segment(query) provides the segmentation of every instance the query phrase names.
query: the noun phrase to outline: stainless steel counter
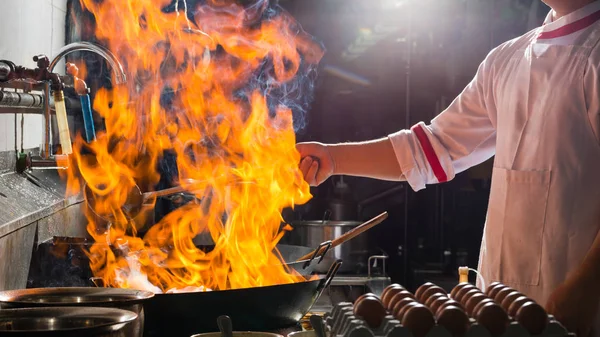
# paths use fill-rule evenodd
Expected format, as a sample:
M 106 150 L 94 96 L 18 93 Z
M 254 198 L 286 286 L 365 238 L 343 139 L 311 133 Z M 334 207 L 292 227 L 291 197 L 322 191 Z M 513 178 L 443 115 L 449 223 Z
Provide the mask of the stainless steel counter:
M 65 199 L 65 185 L 55 170 L 41 170 L 22 174 L 8 171 L 0 174 L 0 257 L 0 290 L 25 288 L 32 254 L 38 242 L 42 242 L 54 236 L 86 236 L 85 227 L 86 222 L 81 211 L 83 203 L 81 197 L 76 197 Z

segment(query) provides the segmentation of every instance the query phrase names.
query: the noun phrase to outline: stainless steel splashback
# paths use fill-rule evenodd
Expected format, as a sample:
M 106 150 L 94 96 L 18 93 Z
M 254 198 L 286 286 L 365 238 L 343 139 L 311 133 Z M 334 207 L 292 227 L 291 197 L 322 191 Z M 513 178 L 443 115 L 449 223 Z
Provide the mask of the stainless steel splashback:
M 81 197 L 65 198 L 65 184 L 60 178 L 55 170 L 38 170 L 19 174 L 5 170 L 0 172 L 0 290 L 16 289 L 25 288 L 27 280 L 32 253 L 38 242 L 42 242 L 56 236 L 74 236 L 81 237 L 86 236 L 85 226 L 86 222 L 81 209 L 83 202 Z M 10 154 L 2 154 L 2 158 L 10 158 Z

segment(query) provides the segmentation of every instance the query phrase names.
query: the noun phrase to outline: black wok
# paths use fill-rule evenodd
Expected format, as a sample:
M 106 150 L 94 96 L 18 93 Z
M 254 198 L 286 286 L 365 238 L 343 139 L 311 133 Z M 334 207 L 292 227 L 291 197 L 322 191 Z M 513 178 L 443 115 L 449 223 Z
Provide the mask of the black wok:
M 277 249 L 282 259 L 287 267 L 295 270 L 300 274 L 304 276 L 312 275 L 316 268 L 320 264 L 332 245 L 332 241 L 325 241 L 317 247 L 310 247 L 282 244 L 278 244 Z M 214 245 L 199 245 L 198 248 L 206 252 L 211 251 L 214 247 Z M 308 259 L 298 260 L 300 258 L 312 252 L 316 253 Z
M 190 293 L 158 294 L 143 304 L 146 315 L 144 337 L 187 337 L 198 333 L 218 331 L 217 318 L 223 314 L 231 317 L 234 331 L 267 331 L 291 327 L 298 323 L 309 310 L 335 275 L 341 264 L 341 260 L 337 260 L 333 264 L 326 275 L 315 280 L 289 284 L 241 289 Z

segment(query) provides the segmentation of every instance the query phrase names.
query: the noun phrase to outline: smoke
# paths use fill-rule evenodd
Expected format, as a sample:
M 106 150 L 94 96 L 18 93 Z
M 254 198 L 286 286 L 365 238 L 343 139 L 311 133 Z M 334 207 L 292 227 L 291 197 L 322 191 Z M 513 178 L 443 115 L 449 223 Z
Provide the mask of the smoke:
M 277 77 L 276 64 L 272 58 L 266 57 L 259 68 L 255 72 L 248 82 L 243 84 L 237 92 L 238 99 L 247 100 L 251 93 L 258 89 L 263 93 L 267 100 L 270 116 L 275 117 L 277 109 L 290 108 L 293 116 L 294 130 L 298 132 L 304 129 L 308 123 L 307 112 L 314 98 L 315 83 L 317 78 L 317 62 L 307 62 L 307 58 L 320 57 L 325 51 L 323 44 L 307 33 L 302 28 L 281 6 L 267 0 L 247 0 L 238 2 L 244 6 L 245 26 L 256 28 L 275 20 L 284 18 L 294 36 L 289 36 L 290 40 L 300 36 L 306 40 L 310 40 L 318 50 L 297 48 L 297 52 L 300 56 L 299 64 L 294 64 L 294 60 L 284 60 L 284 72 L 297 67 L 297 69 L 294 76 L 284 81 Z M 216 7 L 209 1 L 204 1 L 196 6 L 192 15 L 187 16 L 191 18 L 197 17 L 199 13 L 211 12 L 217 14 L 221 12 L 236 12 L 236 5 L 232 0 L 230 6 L 225 5 Z M 225 52 L 220 47 L 216 54 Z M 202 26 L 202 22 L 195 22 L 198 26 Z M 219 57 L 219 55 L 211 55 L 211 57 Z

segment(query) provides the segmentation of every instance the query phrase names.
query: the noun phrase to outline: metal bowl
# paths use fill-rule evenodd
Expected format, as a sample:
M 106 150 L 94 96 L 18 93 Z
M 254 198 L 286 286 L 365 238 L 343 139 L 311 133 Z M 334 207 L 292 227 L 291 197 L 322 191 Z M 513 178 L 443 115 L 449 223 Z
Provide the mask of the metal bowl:
M 25 306 L 29 307 L 38 306 L 96 306 L 104 304 L 108 304 L 131 305 L 140 303 L 155 296 L 152 292 L 145 291 L 113 288 L 72 287 L 63 287 L 61 288 L 34 288 L 4 291 L 0 292 L 0 304 L 8 306 Z
M 317 335 L 315 331 L 313 330 L 307 330 L 305 331 L 298 331 L 290 333 L 289 333 L 287 337 L 316 337 Z
M 233 333 L 233 337 L 285 337 L 281 335 L 273 333 L 265 332 L 261 332 L 241 331 L 234 331 Z M 220 337 L 222 336 L 221 332 L 213 332 L 209 333 L 205 333 L 195 334 L 190 337 Z
M 50 307 L 42 307 L 38 308 L 25 308 L 0 310 L 0 336 L 8 335 L 13 336 L 95 336 L 127 336 L 126 325 L 137 318 L 137 314 L 130 311 L 112 308 Z
M 64 288 L 37 288 L 13 290 L 0 292 L 0 308 L 7 308 L 58 307 L 101 307 L 116 308 L 130 311 L 136 314 L 136 319 L 130 324 L 126 328 L 130 336 L 137 337 L 143 336 L 143 331 L 145 316 L 142 302 L 146 301 L 154 296 L 152 292 L 126 289 L 106 288 L 66 287 Z

